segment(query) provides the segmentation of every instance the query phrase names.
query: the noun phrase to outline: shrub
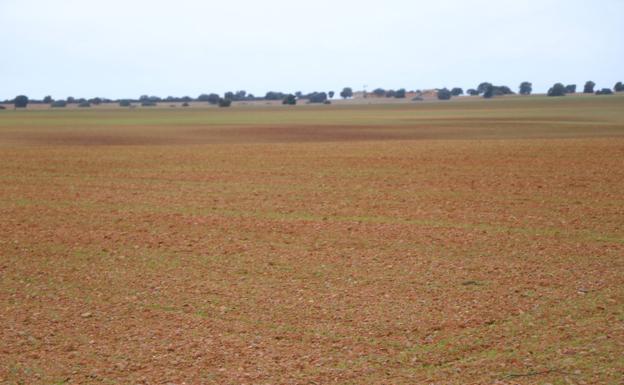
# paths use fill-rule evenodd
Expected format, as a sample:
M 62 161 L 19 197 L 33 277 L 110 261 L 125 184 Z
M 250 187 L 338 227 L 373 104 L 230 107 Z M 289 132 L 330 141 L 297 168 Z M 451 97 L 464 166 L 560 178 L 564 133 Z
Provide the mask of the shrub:
M 598 90 L 594 93 L 597 95 L 612 95 L 613 93 L 614 92 L 610 89 L 608 88 L 604 88 L 600 90 Z
M 572 85 L 566 85 L 565 90 L 566 93 L 572 93 L 570 94 L 576 93 L 576 85 L 574 84 L 570 84 Z
M 141 102 L 141 106 L 146 107 L 152 107 L 157 106 L 157 103 L 155 101 L 149 100 L 144 100 Z
M 396 91 L 394 97 L 397 98 L 405 98 L 406 94 L 406 90 L 402 88 Z
M 83 101 L 78 104 L 78 107 L 84 108 L 88 108 L 92 106 L 91 105 L 89 102 Z
M 52 102 L 51 105 L 52 108 L 62 108 L 66 107 L 67 103 L 65 100 L 59 100 Z
M 4 110 L 7 108 L 4 106 L 0 105 L 0 110 Z
M 624 92 L 624 84 L 621 82 L 617 82 L 614 87 L 614 91 L 617 92 Z
M 191 105 L 187 102 L 184 102 L 182 105 L 182 107 L 188 107 Z
M 119 102 L 119 106 L 122 107 L 130 107 L 131 105 L 131 104 L 130 100 L 120 100 Z
M 218 102 L 219 107 L 230 107 L 232 102 L 231 99 L 221 98 L 220 98 Z
M 466 92 L 467 94 L 471 96 L 475 96 L 479 95 L 479 92 L 475 89 L 468 89 Z

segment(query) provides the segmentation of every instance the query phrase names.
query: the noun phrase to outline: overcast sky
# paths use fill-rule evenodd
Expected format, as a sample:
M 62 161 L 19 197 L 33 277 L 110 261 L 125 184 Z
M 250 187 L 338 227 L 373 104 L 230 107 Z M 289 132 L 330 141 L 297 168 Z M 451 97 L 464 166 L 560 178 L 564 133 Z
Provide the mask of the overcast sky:
M 616 81 L 624 81 L 624 0 L 372 0 L 238 0 L 234 1 L 190 0 L 108 0 L 104 1 L 44 0 L 0 0 L 0 99 L 11 98 L 20 93 L 37 99 L 49 94 L 56 98 L 101 96 L 113 98 L 134 97 L 144 94 L 162 96 L 196 96 L 202 93 L 243 89 L 261 95 L 270 90 L 293 92 L 340 90 L 344 86 L 418 89 L 459 86 L 467 89 L 483 81 L 507 85 L 516 90 L 519 83 L 525 80 L 533 82 L 535 91 L 542 92 L 554 82 L 581 84 L 591 79 L 600 87 L 612 87 Z

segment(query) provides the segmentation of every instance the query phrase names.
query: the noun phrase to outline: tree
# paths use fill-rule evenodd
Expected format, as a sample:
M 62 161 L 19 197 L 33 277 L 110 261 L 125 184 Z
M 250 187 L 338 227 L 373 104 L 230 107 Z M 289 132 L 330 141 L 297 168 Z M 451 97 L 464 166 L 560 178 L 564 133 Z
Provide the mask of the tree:
M 344 99 L 345 99 L 349 98 L 353 96 L 353 92 L 351 88 L 350 87 L 346 87 L 341 91 L 340 96 Z
M 464 92 L 462 88 L 456 87 L 451 90 L 451 92 L 452 96 L 456 96 L 463 95 Z
M 483 82 L 479 84 L 477 88 L 478 94 L 483 94 L 488 88 L 492 86 L 492 84 L 488 82 Z
M 265 100 L 282 100 L 285 98 L 286 94 L 285 94 L 281 92 L 268 91 L 265 96 Z
M 488 99 L 493 97 L 495 93 L 495 89 L 496 87 L 491 84 L 489 84 L 484 87 L 484 90 L 482 94 L 483 98 L 488 98 Z
M 210 104 L 214 105 L 218 104 L 220 98 L 218 94 L 212 93 L 207 95 L 206 95 L 204 99 Z
M 504 95 L 513 94 L 513 91 L 507 86 L 496 86 L 491 84 L 487 84 L 489 85 L 486 85 L 483 93 L 483 97 L 486 98 L 491 98 L 495 96 L 500 96 Z
M 130 107 L 131 105 L 131 101 L 126 99 L 119 101 L 119 106 L 122 107 Z
M 211 95 L 217 95 L 215 94 L 207 94 L 203 93 L 205 94 L 201 94 L 197 97 L 197 101 L 204 102 L 210 102 L 211 98 Z M 218 100 L 218 94 L 217 96 L 217 102 Z M 170 98 L 168 98 L 166 99 L 169 100 Z M 174 99 L 175 98 L 171 98 L 172 99 Z
M 472 96 L 476 96 L 480 94 L 479 93 L 476 89 L 469 89 L 466 91 L 468 95 Z
M 287 105 L 296 105 L 297 101 L 297 100 L 295 96 L 296 95 L 290 94 L 283 99 L 282 104 Z
M 104 101 L 101 98 L 97 97 L 91 99 L 89 99 L 88 102 L 95 105 L 99 105 Z
M 566 85 L 565 90 L 566 93 L 570 93 L 571 94 L 576 93 L 576 85 L 574 84 L 569 84 L 571 85 Z
M 53 108 L 62 108 L 66 107 L 67 104 L 65 100 L 56 100 L 58 101 L 53 101 L 50 106 Z
M 141 95 L 139 98 L 139 102 L 141 102 L 141 105 L 156 105 L 156 103 L 161 102 L 162 98 L 155 96 Z M 68 101 L 69 103 L 69 98 Z
M 329 90 L 328 95 L 330 99 L 334 97 L 335 93 L 334 91 L 330 91 Z
M 526 82 L 522 82 L 519 87 L 519 93 L 522 95 L 530 95 L 532 92 L 532 83 L 525 81 Z
M 14 104 L 15 108 L 26 108 L 28 104 L 29 100 L 29 99 L 27 96 L 23 95 L 18 95 L 14 100 Z
M 565 86 L 561 83 L 555 83 L 548 91 L 547 95 L 550 96 L 556 97 L 557 96 L 564 96 L 566 92 L 566 90 Z
M 232 100 L 227 98 L 221 98 L 218 103 L 219 107 L 230 107 L 232 102 Z
M 384 89 L 380 88 L 377 88 L 372 91 L 372 92 L 375 96 L 380 97 L 386 96 L 385 95 L 386 91 Z
M 395 92 L 394 98 L 405 98 L 406 94 L 406 90 L 403 88 L 400 89 Z
M 595 83 L 592 81 L 587 81 L 584 86 L 583 94 L 584 93 L 594 93 L 594 91 Z
M 494 86 L 494 94 L 497 95 L 505 95 L 514 94 L 514 92 L 507 86 L 503 86 L 505 85 L 501 86 Z
M 328 100 L 327 99 L 327 94 L 324 92 L 314 92 L 312 93 L 307 95 L 307 99 L 308 99 L 310 103 L 323 103 Z
M 451 99 L 452 93 L 446 88 L 442 88 L 444 89 L 439 89 L 437 93 L 437 98 L 440 100 L 447 100 Z
M 614 91 L 617 92 L 624 92 L 624 84 L 621 82 L 617 82 L 614 87 Z
M 69 98 L 68 96 L 66 100 L 68 104 L 71 104 L 76 102 L 75 98 L 70 96 Z
M 85 108 L 91 107 L 91 103 L 90 103 L 87 101 L 83 101 L 78 104 L 78 107 Z
M 50 95 L 46 96 L 45 96 L 43 100 L 43 103 L 50 104 L 54 101 Z

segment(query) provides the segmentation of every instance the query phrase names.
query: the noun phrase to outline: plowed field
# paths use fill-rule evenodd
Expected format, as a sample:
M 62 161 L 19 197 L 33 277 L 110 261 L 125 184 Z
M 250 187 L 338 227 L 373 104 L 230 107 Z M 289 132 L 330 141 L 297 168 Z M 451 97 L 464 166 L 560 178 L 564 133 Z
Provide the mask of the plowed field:
M 401 105 L 246 108 L 48 110 L 0 111 L 0 384 L 620 384 L 624 376 L 624 96 L 599 97 L 529 98 Z

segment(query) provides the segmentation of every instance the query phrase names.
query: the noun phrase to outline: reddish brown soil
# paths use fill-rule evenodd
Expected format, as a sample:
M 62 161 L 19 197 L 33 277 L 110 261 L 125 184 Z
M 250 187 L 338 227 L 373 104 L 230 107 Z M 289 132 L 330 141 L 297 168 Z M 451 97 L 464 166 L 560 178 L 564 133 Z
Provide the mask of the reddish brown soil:
M 55 138 L 72 146 L 3 147 L 0 159 L 0 383 L 29 384 L 306 384 L 533 383 L 620 384 L 624 370 L 624 145 L 623 139 L 546 140 L 392 141 L 174 146 L 116 146 L 119 137 L 94 136 Z M 314 133 L 330 140 L 353 138 L 352 133 L 330 126 Z M 240 128 L 230 132 L 233 136 L 262 135 L 264 128 Z M 370 127 L 370 139 L 386 137 Z M 144 142 L 130 137 L 127 144 Z M 302 141 L 295 131 L 293 141 Z
M 5 132 L 0 131 L 0 145 L 71 145 L 87 146 L 136 145 L 172 145 L 242 143 L 292 143 L 397 140 L 474 140 L 497 139 L 622 137 L 622 126 L 614 124 L 595 127 L 562 127 L 553 125 L 545 129 L 543 125 L 544 120 L 534 123 L 515 119 L 517 127 L 503 120 L 494 119 L 489 123 L 486 118 L 472 122 L 468 119 L 461 121 L 456 118 L 388 126 L 344 124 L 340 125 L 237 125 L 193 125 L 175 129 L 168 127 L 161 128 L 156 126 L 133 126 L 131 130 L 116 128 L 88 131 L 81 129 L 63 131 L 34 129 Z

